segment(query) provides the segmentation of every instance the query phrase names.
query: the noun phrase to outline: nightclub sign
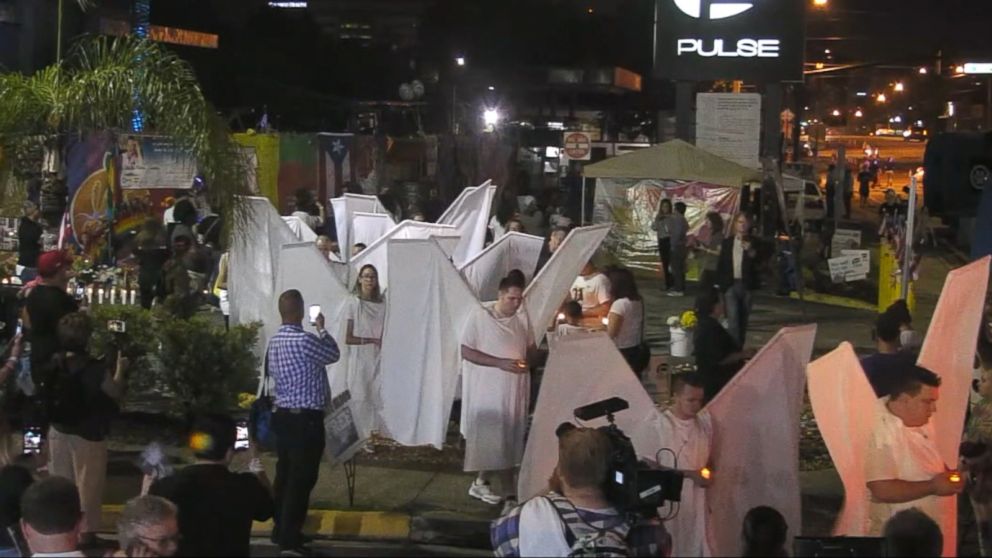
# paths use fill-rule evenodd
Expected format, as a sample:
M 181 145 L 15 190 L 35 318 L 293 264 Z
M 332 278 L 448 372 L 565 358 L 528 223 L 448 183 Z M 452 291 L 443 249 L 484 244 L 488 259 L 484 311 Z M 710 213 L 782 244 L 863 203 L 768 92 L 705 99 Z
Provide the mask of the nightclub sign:
M 802 81 L 803 77 L 805 0 L 656 0 L 655 76 L 662 79 L 697 81 L 735 79 L 758 82 Z

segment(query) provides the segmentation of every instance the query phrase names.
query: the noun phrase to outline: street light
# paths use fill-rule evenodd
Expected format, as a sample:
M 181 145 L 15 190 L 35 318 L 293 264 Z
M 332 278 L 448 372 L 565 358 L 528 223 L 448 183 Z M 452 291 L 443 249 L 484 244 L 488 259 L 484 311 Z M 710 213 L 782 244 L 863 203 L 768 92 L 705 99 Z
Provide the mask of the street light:
M 500 122 L 501 116 L 498 110 L 494 108 L 488 108 L 483 111 L 483 121 L 486 127 L 490 128 L 494 128 Z
M 465 57 L 461 56 L 459 56 L 455 58 L 456 65 L 461 67 L 465 66 L 466 62 L 466 61 Z
M 926 67 L 920 67 L 918 71 L 920 75 L 925 75 L 929 72 L 928 71 Z
M 904 90 L 904 84 L 901 82 L 896 82 L 894 86 L 894 91 L 899 92 L 903 92 Z
M 879 93 L 876 98 L 876 101 L 880 103 L 885 103 L 887 99 L 884 93 Z

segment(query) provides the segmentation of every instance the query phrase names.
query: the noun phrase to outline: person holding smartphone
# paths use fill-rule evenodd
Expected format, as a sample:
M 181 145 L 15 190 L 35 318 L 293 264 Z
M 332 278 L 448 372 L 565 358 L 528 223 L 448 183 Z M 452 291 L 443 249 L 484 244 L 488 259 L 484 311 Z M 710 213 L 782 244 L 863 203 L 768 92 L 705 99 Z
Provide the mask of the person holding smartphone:
M 324 412 L 331 398 L 326 367 L 338 361 L 340 354 L 338 344 L 326 330 L 324 316 L 318 312 L 313 321 L 317 335 L 304 331 L 302 323 L 305 316 L 305 307 L 302 294 L 294 289 L 281 293 L 278 303 L 282 324 L 277 333 L 270 339 L 266 354 L 268 373 L 274 381 L 275 405 L 271 424 L 276 435 L 277 466 L 274 486 L 275 510 L 275 523 L 271 539 L 287 554 L 305 554 L 309 551 L 303 546 L 302 528 L 307 512 L 310 494 L 317 480 L 319 466 L 325 446 Z

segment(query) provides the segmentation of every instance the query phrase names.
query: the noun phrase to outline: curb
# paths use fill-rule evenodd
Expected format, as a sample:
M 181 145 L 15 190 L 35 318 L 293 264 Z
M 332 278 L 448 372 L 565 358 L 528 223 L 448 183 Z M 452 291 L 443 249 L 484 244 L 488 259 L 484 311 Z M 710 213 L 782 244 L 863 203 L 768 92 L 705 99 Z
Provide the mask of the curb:
M 410 539 L 412 518 L 409 514 L 402 513 L 370 511 L 366 512 L 310 509 L 304 524 L 304 532 L 322 537 L 337 539 L 353 539 L 395 541 L 405 541 Z M 104 505 L 102 525 L 105 531 L 116 531 L 116 524 L 124 505 Z M 252 529 L 252 536 L 268 536 L 271 532 L 274 523 L 270 520 L 265 522 L 254 522 Z
M 877 312 L 877 305 L 856 299 L 833 295 L 811 292 L 804 292 L 804 302 L 809 302 L 853 309 Z M 798 292 L 790 292 L 789 298 L 799 300 Z

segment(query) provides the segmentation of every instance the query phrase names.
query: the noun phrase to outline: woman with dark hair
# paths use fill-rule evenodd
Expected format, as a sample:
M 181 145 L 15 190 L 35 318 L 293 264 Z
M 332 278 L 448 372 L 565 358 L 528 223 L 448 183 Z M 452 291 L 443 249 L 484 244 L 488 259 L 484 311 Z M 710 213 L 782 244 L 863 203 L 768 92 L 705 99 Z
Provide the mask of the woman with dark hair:
M 654 225 L 654 229 L 657 234 L 661 267 L 662 272 L 664 276 L 665 290 L 671 290 L 673 285 L 673 278 L 671 268 L 671 234 L 670 227 L 673 210 L 672 201 L 666 198 L 661 200 L 658 212 L 655 218 Z
M 907 302 L 903 299 L 898 299 L 886 309 L 886 312 L 893 316 L 899 324 L 900 333 L 899 338 L 901 350 L 910 353 L 918 353 L 922 346 L 923 336 L 912 327 L 912 317 L 908 307 Z
M 753 353 L 749 350 L 743 350 L 719 321 L 723 314 L 723 308 L 719 295 L 716 291 L 710 289 L 700 293 L 696 300 L 695 311 L 698 320 L 693 336 L 695 357 L 698 371 L 705 381 L 705 402 L 709 402 L 731 379 Z
M 13 465 L 8 465 L 0 469 L 0 558 L 20 556 L 29 549 L 23 548 L 18 548 L 15 539 L 20 533 L 20 524 L 21 515 L 20 508 L 22 496 L 34 481 L 31 471 L 21 466 Z
M 700 286 L 701 292 L 706 292 L 714 288 L 716 281 L 721 249 L 724 237 L 724 222 L 722 216 L 717 212 L 709 212 L 706 216 L 709 228 L 709 237 L 704 243 L 697 243 L 697 247 L 701 253 L 701 263 Z
M 632 271 L 624 268 L 615 268 L 609 274 L 612 301 L 607 318 L 607 332 L 630 367 L 639 377 L 650 357 L 649 351 L 643 345 L 644 303 L 639 293 Z
M 744 519 L 742 529 L 742 557 L 761 557 L 784 558 L 788 557 L 788 553 L 785 548 L 788 531 L 788 525 L 782 514 L 770 506 L 758 506 L 748 511 Z
M 367 437 L 378 429 L 381 400 L 379 396 L 379 362 L 386 307 L 381 293 L 377 269 L 372 264 L 366 264 L 360 269 L 352 298 L 348 303 L 346 311 L 346 331 L 345 335 L 347 354 L 340 360 L 346 364 L 347 387 L 352 397 L 352 408 L 360 435 Z

